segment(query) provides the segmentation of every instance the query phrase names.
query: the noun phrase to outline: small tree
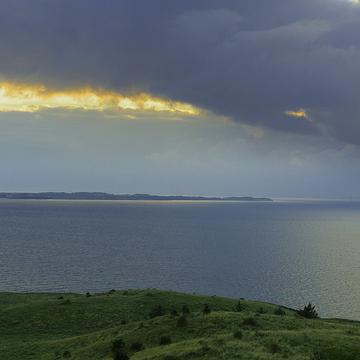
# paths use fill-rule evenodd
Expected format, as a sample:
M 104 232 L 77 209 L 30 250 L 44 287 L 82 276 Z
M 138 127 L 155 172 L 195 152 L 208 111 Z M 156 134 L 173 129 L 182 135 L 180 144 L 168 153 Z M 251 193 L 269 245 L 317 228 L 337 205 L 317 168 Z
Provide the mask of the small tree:
M 172 341 L 170 336 L 161 336 L 159 341 L 159 345 L 167 345 L 171 344 Z
M 241 331 L 239 329 L 237 332 L 236 330 L 233 334 L 233 337 L 236 339 L 240 339 L 238 340 L 242 339 L 243 335 Z
M 154 318 L 157 317 L 162 316 L 166 313 L 165 312 L 162 306 L 160 305 L 155 306 L 152 310 L 151 310 L 149 314 L 150 318 Z
M 182 328 L 187 326 L 187 320 L 185 315 L 182 315 L 178 318 L 176 326 L 179 328 Z
M 179 315 L 176 309 L 174 307 L 170 312 L 171 316 L 176 317 Z
M 125 351 L 126 350 L 120 350 L 115 353 L 113 353 L 113 360 L 129 360 L 129 357 Z
M 182 306 L 182 313 L 185 314 L 190 314 L 190 310 L 189 306 L 185 304 L 185 305 Z
M 275 309 L 274 312 L 275 315 L 284 316 L 286 314 L 284 310 L 280 307 L 279 307 Z
M 144 349 L 144 345 L 140 342 L 138 341 L 136 341 L 131 344 L 130 349 L 135 352 L 138 352 Z
M 271 344 L 270 342 L 269 348 L 269 352 L 273 354 L 278 353 L 282 350 L 281 349 L 278 343 L 274 342 L 272 342 Z
M 243 307 L 240 301 L 240 299 L 235 306 L 235 311 L 237 312 L 241 312 L 243 309 Z
M 258 325 L 255 319 L 251 317 L 247 317 L 249 318 L 245 318 L 243 321 L 243 325 L 245 326 L 249 326 L 256 327 Z
M 128 360 L 129 358 L 125 350 L 125 345 L 124 341 L 120 338 L 115 340 L 112 343 L 112 348 L 113 360 Z
M 71 358 L 71 356 L 72 356 L 70 351 L 69 350 L 65 350 L 63 353 L 63 357 L 66 358 Z
M 211 310 L 209 305 L 207 304 L 205 304 L 203 308 L 203 314 L 206 315 L 211 313 Z
M 304 306 L 304 308 L 302 309 L 300 309 L 296 312 L 301 316 L 302 316 L 306 318 L 313 319 L 318 318 L 318 314 L 316 310 L 315 309 L 315 305 L 312 305 L 310 301 L 308 304 L 309 305 Z
M 115 352 L 118 350 L 124 349 L 125 348 L 125 344 L 123 340 L 124 339 L 119 338 L 117 339 L 115 339 L 112 343 L 112 351 Z

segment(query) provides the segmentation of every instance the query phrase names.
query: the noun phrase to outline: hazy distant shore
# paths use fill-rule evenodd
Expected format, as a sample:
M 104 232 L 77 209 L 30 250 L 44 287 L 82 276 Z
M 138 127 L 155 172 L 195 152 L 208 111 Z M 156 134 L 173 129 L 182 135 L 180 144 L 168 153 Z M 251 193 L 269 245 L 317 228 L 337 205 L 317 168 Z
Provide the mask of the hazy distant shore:
M 8 193 L 4 192 L 0 194 L 0 199 L 13 199 L 50 200 L 146 200 L 169 201 L 177 200 L 204 201 L 274 201 L 270 198 L 266 198 L 246 196 L 238 197 L 237 196 L 231 197 L 217 197 L 195 196 L 162 195 L 140 194 L 114 194 L 98 192 L 75 192 L 71 193 L 63 192 L 51 192 L 29 193 Z

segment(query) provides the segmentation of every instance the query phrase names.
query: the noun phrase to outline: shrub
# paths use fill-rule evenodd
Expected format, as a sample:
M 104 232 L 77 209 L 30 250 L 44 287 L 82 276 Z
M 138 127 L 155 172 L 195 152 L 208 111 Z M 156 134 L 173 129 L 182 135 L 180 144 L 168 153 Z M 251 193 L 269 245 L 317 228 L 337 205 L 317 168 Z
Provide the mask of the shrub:
M 260 307 L 257 311 L 258 314 L 265 314 L 266 313 L 263 307 Z
M 124 339 L 119 338 L 115 340 L 112 343 L 112 351 L 115 352 L 119 350 L 123 350 L 125 348 L 125 344 L 123 340 Z
M 310 357 L 310 360 L 325 360 L 325 356 L 324 356 L 322 351 L 318 350 L 314 350 L 316 351 L 313 351 Z
M 123 318 L 120 322 L 121 325 L 126 325 L 127 323 L 128 322 L 124 319 Z
M 183 315 L 178 318 L 176 326 L 179 328 L 181 328 L 186 327 L 188 323 L 187 322 L 186 316 L 184 315 Z
M 209 345 L 207 344 L 203 344 L 201 348 L 201 351 L 203 354 L 209 352 L 211 349 Z
M 240 299 L 235 306 L 235 311 L 237 312 L 241 312 L 243 309 L 243 307 L 240 301 Z
M 140 342 L 138 341 L 131 343 L 130 349 L 135 352 L 136 352 L 140 351 L 144 349 L 144 345 Z
M 129 356 L 127 354 L 124 350 L 119 350 L 113 353 L 113 360 L 129 360 Z
M 71 300 L 69 299 L 64 300 L 62 303 L 61 301 L 61 305 L 70 305 L 71 304 Z
M 113 356 L 113 360 L 128 360 L 129 358 L 126 352 L 125 351 L 125 345 L 124 341 L 120 338 L 115 340 L 112 342 L 112 348 L 111 348 Z
M 171 313 L 170 311 L 171 316 L 174 316 L 175 317 L 179 315 L 176 309 L 175 308 L 171 309 Z
M 203 308 L 203 314 L 206 315 L 211 313 L 211 310 L 209 305 L 207 304 L 205 304 Z
M 358 350 L 356 353 L 351 350 L 348 348 L 344 347 L 340 347 L 335 344 L 333 346 L 325 348 L 319 348 L 313 349 L 313 351 L 310 356 L 310 360 L 353 360 L 358 359 Z
M 273 342 L 271 344 L 270 342 L 269 348 L 269 352 L 273 354 L 278 353 L 279 353 L 281 349 L 279 345 L 277 343 Z
M 234 338 L 237 339 L 242 339 L 243 335 L 241 331 L 239 330 L 237 331 L 235 331 L 233 335 Z
M 216 344 L 218 346 L 223 346 L 225 343 L 225 339 L 222 337 L 218 338 L 220 337 L 214 339 L 214 344 Z
M 275 309 L 274 312 L 275 315 L 284 316 L 286 314 L 284 310 L 280 307 L 279 307 Z
M 111 289 L 108 293 L 109 295 L 110 293 L 110 295 L 115 293 L 117 291 L 115 289 Z
M 190 314 L 190 307 L 189 309 L 188 305 L 183 305 L 182 308 L 182 313 L 185 314 Z
M 70 351 L 68 350 L 67 350 L 63 352 L 63 357 L 66 358 L 71 358 L 72 355 Z
M 251 317 L 247 318 L 246 317 L 243 321 L 243 325 L 248 326 L 252 326 L 254 327 L 258 325 L 255 319 Z
M 167 345 L 171 344 L 172 341 L 170 336 L 161 336 L 159 341 L 159 345 Z
M 165 313 L 163 307 L 160 305 L 155 306 L 150 312 L 149 315 L 150 318 L 160 317 L 158 316 L 163 316 Z
M 301 316 L 302 316 L 306 318 L 313 319 L 318 318 L 318 314 L 316 310 L 315 309 L 315 305 L 312 305 L 309 301 L 308 305 L 304 306 L 304 308 L 302 309 L 300 309 L 296 312 Z
M 86 297 L 91 297 L 91 295 L 88 291 L 86 294 Z

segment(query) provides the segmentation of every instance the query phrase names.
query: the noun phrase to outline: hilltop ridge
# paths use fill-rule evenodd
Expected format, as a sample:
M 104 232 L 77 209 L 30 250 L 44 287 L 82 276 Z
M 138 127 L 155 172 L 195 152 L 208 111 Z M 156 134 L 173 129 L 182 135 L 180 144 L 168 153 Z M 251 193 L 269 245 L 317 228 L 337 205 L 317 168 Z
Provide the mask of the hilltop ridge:
M 232 359 L 261 360 L 289 359 L 294 360 L 360 360 L 360 323 L 343 320 L 325 319 L 309 319 L 302 317 L 294 310 L 276 305 L 254 301 L 229 299 L 220 297 L 183 294 L 175 292 L 148 289 L 138 290 L 111 291 L 100 294 L 20 294 L 6 293 L 0 294 L 0 359 L 5 360 L 58 360 L 63 359 L 90 360 L 130 359 L 135 360 L 180 360 L 191 359 L 228 360 Z M 116 350 L 119 357 L 113 355 Z

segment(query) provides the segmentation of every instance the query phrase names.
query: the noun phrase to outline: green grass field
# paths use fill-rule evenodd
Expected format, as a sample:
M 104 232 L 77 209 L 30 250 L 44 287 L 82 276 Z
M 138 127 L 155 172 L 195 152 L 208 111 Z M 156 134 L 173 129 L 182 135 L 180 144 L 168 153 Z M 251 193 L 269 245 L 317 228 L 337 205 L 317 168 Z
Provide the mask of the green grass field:
M 88 296 L 76 294 L 18 294 L 6 293 L 0 294 L 0 360 L 109 359 L 113 359 L 112 346 L 113 340 L 122 339 L 124 344 L 121 354 L 126 353 L 130 359 L 160 359 L 169 360 L 192 359 L 268 359 L 355 360 L 360 359 L 360 323 L 342 320 L 314 319 L 306 319 L 297 315 L 295 311 L 284 309 L 284 314 L 275 314 L 280 307 L 270 304 L 241 300 L 241 309 L 236 309 L 237 300 L 215 297 L 210 297 L 155 290 L 129 290 Z M 184 304 L 190 309 L 190 314 L 182 315 Z M 157 308 L 156 318 L 149 315 L 160 305 L 164 314 Z M 211 312 L 207 314 L 203 313 L 205 303 L 209 305 Z

